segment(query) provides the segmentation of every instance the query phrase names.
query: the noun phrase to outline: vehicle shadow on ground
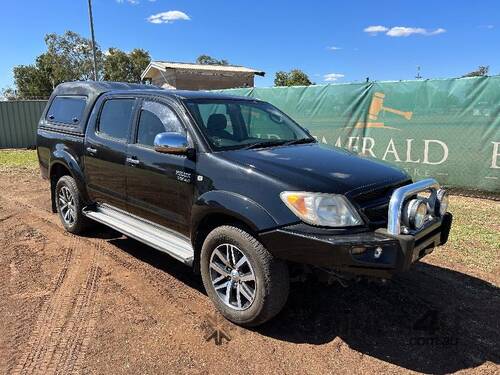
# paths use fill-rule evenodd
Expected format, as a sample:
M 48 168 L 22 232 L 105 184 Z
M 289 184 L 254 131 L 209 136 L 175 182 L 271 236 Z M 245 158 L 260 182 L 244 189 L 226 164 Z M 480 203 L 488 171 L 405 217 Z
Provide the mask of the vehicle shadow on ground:
M 292 285 L 289 299 L 284 309 L 276 318 L 253 330 L 259 334 L 292 343 L 306 343 L 320 346 L 330 343 L 338 336 L 353 350 L 408 369 L 426 373 L 443 374 L 478 366 L 487 361 L 500 364 L 500 321 L 498 317 L 500 310 L 500 289 L 485 281 L 456 271 L 420 262 L 410 272 L 383 285 L 371 283 L 354 283 L 346 289 L 338 284 L 329 286 L 312 281 Z M 106 240 L 132 256 L 178 279 L 191 288 L 205 294 L 200 277 L 192 273 L 190 269 L 166 255 L 134 240 L 129 239 L 110 229 L 91 234 Z
M 351 349 L 414 371 L 442 374 L 478 366 L 486 361 L 500 364 L 500 322 L 498 318 L 500 310 L 500 289 L 489 283 L 462 273 L 420 262 L 410 272 L 391 281 L 383 286 L 377 284 L 360 283 L 344 288 L 339 285 L 326 286 L 311 282 L 293 286 L 287 305 L 279 317 L 256 330 L 264 335 L 290 342 L 321 345 L 330 342 L 338 335 Z

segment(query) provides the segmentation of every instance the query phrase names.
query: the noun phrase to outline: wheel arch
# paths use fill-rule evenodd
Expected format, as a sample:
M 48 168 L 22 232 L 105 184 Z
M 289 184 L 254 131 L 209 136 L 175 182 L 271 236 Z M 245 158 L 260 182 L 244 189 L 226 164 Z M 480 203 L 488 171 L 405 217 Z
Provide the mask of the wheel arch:
M 68 152 L 64 150 L 56 150 L 53 154 L 49 169 L 49 173 L 51 197 L 52 211 L 56 213 L 55 191 L 58 180 L 63 176 L 68 175 L 72 177 L 75 181 L 84 201 L 88 202 L 89 200 L 85 184 L 84 174 L 79 164 L 73 156 Z
M 194 251 L 194 257 L 193 268 L 195 272 L 199 272 L 199 264 L 201 248 L 206 237 L 213 229 L 223 225 L 232 225 L 245 230 L 258 239 L 258 233 L 277 226 L 276 222 L 264 208 L 254 201 L 240 195 L 234 193 L 222 191 L 211 191 L 200 196 L 193 208 L 193 212 L 191 224 L 191 240 Z

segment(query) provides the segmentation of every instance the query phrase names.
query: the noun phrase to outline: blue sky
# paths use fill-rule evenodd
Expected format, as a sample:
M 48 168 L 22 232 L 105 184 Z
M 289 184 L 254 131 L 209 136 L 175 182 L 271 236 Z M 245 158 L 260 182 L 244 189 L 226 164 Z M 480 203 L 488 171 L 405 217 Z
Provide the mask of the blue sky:
M 373 0 L 354 1 L 292 1 L 154 0 L 93 0 L 96 37 L 102 49 L 117 47 L 127 51 L 139 46 L 149 51 L 154 60 L 193 61 L 203 53 L 227 59 L 234 64 L 248 66 L 266 71 L 266 78 L 256 77 L 256 86 L 271 86 L 276 71 L 301 68 L 317 83 L 361 81 L 368 77 L 373 80 L 413 79 L 419 64 L 423 78 L 442 78 L 459 76 L 481 65 L 490 65 L 490 74 L 500 74 L 500 1 L 491 0 L 419 1 Z M 88 37 L 87 0 L 3 1 L 0 26 L 0 89 L 13 84 L 12 67 L 19 64 L 30 64 L 45 48 L 43 40 L 45 34 L 51 32 L 61 33 L 70 29 Z

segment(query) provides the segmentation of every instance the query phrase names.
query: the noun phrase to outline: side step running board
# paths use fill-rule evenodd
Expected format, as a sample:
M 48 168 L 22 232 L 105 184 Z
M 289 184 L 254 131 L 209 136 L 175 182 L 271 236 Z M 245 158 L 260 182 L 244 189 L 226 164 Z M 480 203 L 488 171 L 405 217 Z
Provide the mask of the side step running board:
M 86 216 L 96 221 L 106 225 L 124 234 L 171 256 L 187 265 L 191 266 L 193 262 L 194 252 L 190 241 L 188 238 L 166 228 L 141 219 L 134 215 L 129 214 L 123 211 L 107 205 L 99 205 L 94 208 L 84 208 L 82 212 Z

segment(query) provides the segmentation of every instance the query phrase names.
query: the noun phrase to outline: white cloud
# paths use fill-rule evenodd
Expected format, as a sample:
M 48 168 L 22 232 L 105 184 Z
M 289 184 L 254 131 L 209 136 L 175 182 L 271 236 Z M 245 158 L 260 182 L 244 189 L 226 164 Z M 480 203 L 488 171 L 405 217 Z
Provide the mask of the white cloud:
M 485 29 L 490 29 L 488 30 L 494 29 L 495 26 L 492 24 L 485 24 L 487 25 L 482 25 L 478 26 L 478 28 Z
M 363 31 L 368 33 L 374 36 L 375 35 L 379 34 L 377 33 L 385 32 L 389 30 L 387 27 L 379 25 L 375 25 L 377 26 L 370 26 L 366 27 Z
M 173 23 L 174 21 L 181 20 L 190 20 L 190 17 L 185 13 L 181 11 L 173 10 L 164 12 L 152 15 L 147 18 L 148 22 L 155 24 L 169 23 Z
M 344 77 L 344 74 L 336 73 L 328 73 L 330 74 L 325 74 L 323 77 L 325 82 L 333 82 Z
M 124 3 L 126 2 L 130 4 L 135 5 L 139 4 L 139 0 L 116 0 L 116 2 L 122 4 L 120 3 Z
M 380 33 L 385 33 L 385 35 L 392 37 L 405 37 L 416 34 L 421 35 L 430 36 L 444 33 L 447 31 L 443 28 L 438 28 L 434 30 L 428 30 L 424 28 L 417 27 L 413 27 L 399 26 L 389 28 L 385 26 L 377 25 L 379 26 L 372 26 L 366 27 L 363 31 L 368 33 L 373 36 L 377 35 Z
M 333 51 L 339 50 L 343 49 L 340 47 L 334 46 L 331 46 L 327 47 L 327 49 Z
M 443 28 L 439 28 L 437 29 L 436 29 L 432 31 L 427 33 L 426 35 L 435 35 L 445 33 L 447 30 Z
M 406 37 L 415 34 L 430 36 L 440 34 L 446 32 L 446 30 L 442 28 L 439 28 L 432 31 L 428 31 L 427 29 L 421 28 L 409 27 L 397 26 L 393 27 L 387 31 L 386 35 L 393 37 Z

